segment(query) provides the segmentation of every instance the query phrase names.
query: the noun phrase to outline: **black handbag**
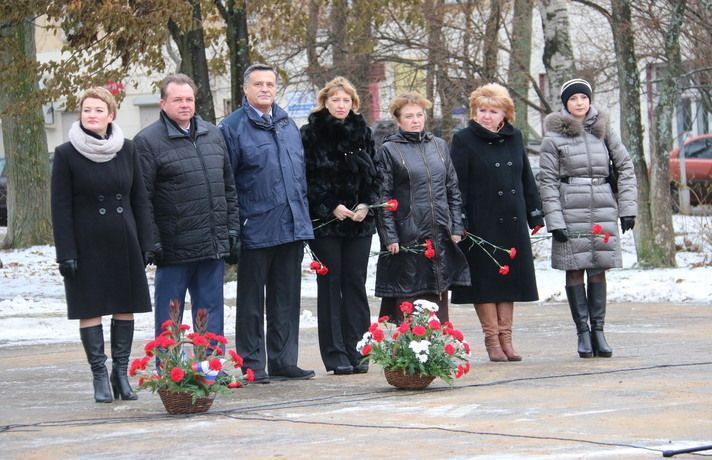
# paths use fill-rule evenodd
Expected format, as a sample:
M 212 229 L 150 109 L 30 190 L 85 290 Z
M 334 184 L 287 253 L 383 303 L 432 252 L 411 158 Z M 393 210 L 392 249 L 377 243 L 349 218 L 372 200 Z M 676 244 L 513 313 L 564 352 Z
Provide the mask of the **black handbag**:
M 604 139 L 604 144 L 606 149 L 608 153 L 609 161 L 609 173 L 607 178 L 607 182 L 608 182 L 613 193 L 616 194 L 618 193 L 618 173 L 615 165 L 610 155 L 610 148 L 609 150 L 607 139 Z

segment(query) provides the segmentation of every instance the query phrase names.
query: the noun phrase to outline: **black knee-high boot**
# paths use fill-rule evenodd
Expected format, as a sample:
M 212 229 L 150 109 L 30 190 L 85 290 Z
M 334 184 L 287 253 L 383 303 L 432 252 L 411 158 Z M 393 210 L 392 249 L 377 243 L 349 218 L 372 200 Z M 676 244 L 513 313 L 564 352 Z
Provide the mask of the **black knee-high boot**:
M 119 397 L 123 400 L 134 400 L 138 399 L 137 395 L 133 391 L 128 380 L 127 373 L 133 338 L 134 330 L 134 320 L 120 320 L 112 319 L 111 326 L 111 346 L 112 360 L 111 385 L 113 389 L 114 398 L 118 399 Z
M 612 350 L 607 342 L 603 332 L 605 319 L 606 307 L 606 281 L 598 283 L 588 283 L 588 302 L 589 314 L 591 319 L 592 339 L 593 352 L 595 356 L 604 357 L 612 357 Z
M 94 396 L 96 402 L 110 403 L 113 399 L 111 393 L 108 374 L 105 364 L 107 357 L 104 352 L 104 341 L 102 325 L 92 326 L 93 327 L 80 328 L 80 337 L 92 371 L 93 376 Z
M 593 352 L 591 340 L 591 335 L 588 323 L 588 305 L 586 297 L 586 291 L 584 285 L 580 285 L 566 286 L 566 291 L 572 317 L 577 329 L 578 339 L 578 353 L 581 358 L 589 358 L 593 356 Z

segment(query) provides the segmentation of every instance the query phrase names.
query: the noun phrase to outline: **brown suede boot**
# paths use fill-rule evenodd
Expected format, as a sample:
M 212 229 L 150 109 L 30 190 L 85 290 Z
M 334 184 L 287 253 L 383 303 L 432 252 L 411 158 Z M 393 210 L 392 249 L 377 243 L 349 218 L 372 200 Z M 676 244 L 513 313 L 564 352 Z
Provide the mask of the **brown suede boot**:
M 485 336 L 485 345 L 490 361 L 497 362 L 505 362 L 509 360 L 501 348 L 499 337 L 497 313 L 497 309 L 495 304 L 476 304 L 475 308 L 482 327 L 483 332 Z
M 501 303 L 497 305 L 497 312 L 499 332 L 499 340 L 502 350 L 509 361 L 521 361 L 522 357 L 513 349 L 512 341 L 513 303 Z

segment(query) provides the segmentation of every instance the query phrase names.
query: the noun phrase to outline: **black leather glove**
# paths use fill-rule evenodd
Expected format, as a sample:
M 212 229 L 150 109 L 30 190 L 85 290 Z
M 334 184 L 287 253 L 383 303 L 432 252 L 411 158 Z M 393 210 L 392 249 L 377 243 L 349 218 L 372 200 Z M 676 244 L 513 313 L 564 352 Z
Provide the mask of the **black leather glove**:
M 145 251 L 143 254 L 144 266 L 153 265 L 155 265 L 155 262 L 156 256 L 154 251 Z
M 635 224 L 635 217 L 633 216 L 622 216 L 624 217 L 620 217 L 621 228 L 623 233 L 634 228 Z
M 59 270 L 61 275 L 66 278 L 73 278 L 76 274 L 78 270 L 78 259 L 68 259 L 66 260 L 59 261 Z
M 569 235 L 567 230 L 565 229 L 556 229 L 551 231 L 554 239 L 559 242 L 565 242 L 569 240 Z
M 241 244 L 240 241 L 239 236 L 235 235 L 229 235 L 229 255 L 224 258 L 225 262 L 231 265 L 235 265 L 239 262 L 240 248 Z

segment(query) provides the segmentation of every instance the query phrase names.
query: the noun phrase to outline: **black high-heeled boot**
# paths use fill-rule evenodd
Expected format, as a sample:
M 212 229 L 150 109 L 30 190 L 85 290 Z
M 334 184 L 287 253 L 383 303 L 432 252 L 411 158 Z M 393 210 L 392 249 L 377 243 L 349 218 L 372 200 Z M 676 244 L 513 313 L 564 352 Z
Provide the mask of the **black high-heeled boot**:
M 593 357 L 593 350 L 591 340 L 591 335 L 588 323 L 588 305 L 586 297 L 586 291 L 584 285 L 580 285 L 566 286 L 566 291 L 572 317 L 577 329 L 578 339 L 578 353 L 581 358 L 588 358 Z
M 598 283 L 588 283 L 588 300 L 589 314 L 591 319 L 592 339 L 593 352 L 595 356 L 604 357 L 612 357 L 612 350 L 607 342 L 603 331 L 604 327 L 606 308 L 606 281 Z
M 108 373 L 105 364 L 107 357 L 104 352 L 104 341 L 102 325 L 92 326 L 93 327 L 80 328 L 80 337 L 92 371 L 93 377 L 94 397 L 96 402 L 111 403 L 113 400 L 110 387 Z
M 127 375 L 128 364 L 132 345 L 134 330 L 134 320 L 120 320 L 112 319 L 111 324 L 111 345 L 112 361 L 111 384 L 115 399 L 128 400 L 137 400 L 138 397 L 131 387 Z

